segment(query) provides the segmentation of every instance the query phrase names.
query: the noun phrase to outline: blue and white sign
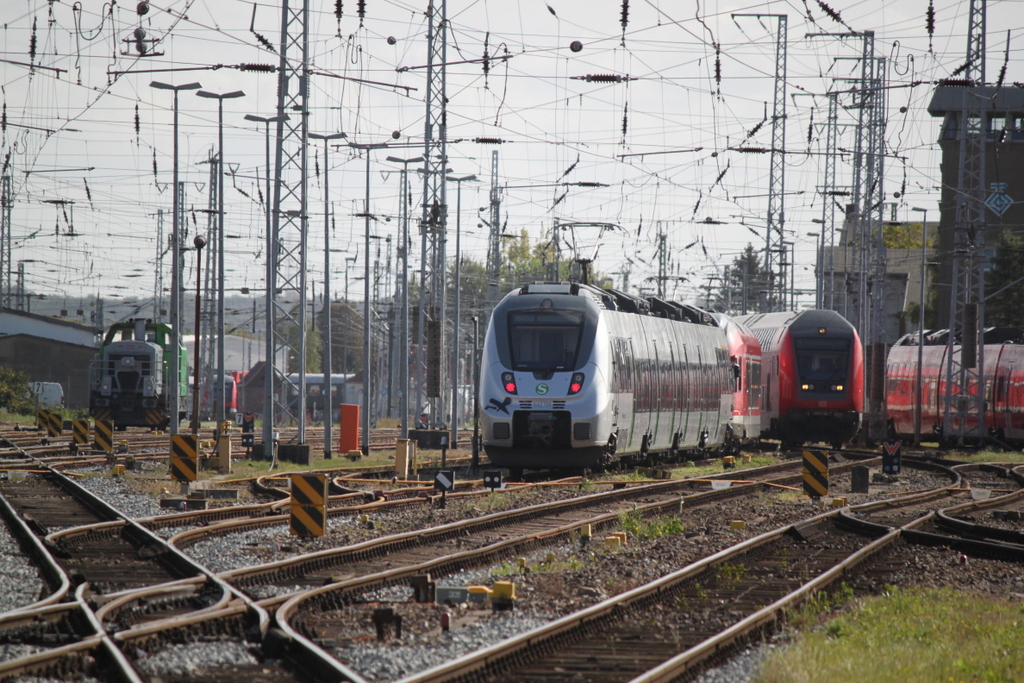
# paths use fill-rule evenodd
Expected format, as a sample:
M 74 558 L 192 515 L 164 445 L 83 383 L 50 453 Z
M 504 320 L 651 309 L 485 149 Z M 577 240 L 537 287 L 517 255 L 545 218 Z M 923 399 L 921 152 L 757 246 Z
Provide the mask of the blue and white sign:
M 985 201 L 986 206 L 998 216 L 1002 216 L 1013 203 L 1012 198 L 1004 192 L 1007 185 L 1006 183 L 991 183 L 992 193 Z

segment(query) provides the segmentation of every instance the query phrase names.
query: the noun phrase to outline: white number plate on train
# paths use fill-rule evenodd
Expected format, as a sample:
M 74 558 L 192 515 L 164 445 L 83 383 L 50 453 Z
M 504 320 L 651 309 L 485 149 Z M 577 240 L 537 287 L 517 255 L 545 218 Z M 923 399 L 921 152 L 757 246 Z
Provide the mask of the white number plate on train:
M 550 401 L 533 401 L 533 408 L 539 410 L 549 410 L 553 408 L 553 403 Z

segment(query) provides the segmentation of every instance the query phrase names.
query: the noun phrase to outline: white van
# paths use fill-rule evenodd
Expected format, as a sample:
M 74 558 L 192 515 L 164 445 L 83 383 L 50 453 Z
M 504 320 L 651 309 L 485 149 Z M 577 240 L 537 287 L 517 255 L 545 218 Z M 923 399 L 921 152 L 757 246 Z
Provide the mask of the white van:
M 36 404 L 38 408 L 45 408 L 60 407 L 64 405 L 64 394 L 62 386 L 58 383 L 54 382 L 30 382 L 30 388 L 32 395 L 32 399 Z

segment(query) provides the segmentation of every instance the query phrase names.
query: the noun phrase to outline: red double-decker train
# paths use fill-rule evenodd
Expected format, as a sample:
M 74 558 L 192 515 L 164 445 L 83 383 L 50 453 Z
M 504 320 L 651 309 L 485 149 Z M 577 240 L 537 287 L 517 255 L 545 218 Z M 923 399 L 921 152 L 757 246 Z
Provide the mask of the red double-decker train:
M 757 314 L 738 317 L 738 322 L 747 327 L 760 343 L 761 438 L 780 440 L 784 447 L 793 447 L 810 442 L 825 442 L 838 449 L 855 436 L 860 427 L 863 408 L 863 355 L 859 337 L 854 327 L 839 314 L 829 310 L 804 310 L 806 311 Z
M 942 441 L 947 385 L 948 330 L 924 335 L 924 345 L 919 347 L 917 334 L 907 335 L 895 343 L 888 354 L 886 372 L 886 398 L 890 435 L 909 442 L 915 437 L 915 422 L 918 408 L 917 393 L 918 355 L 921 351 L 921 434 L 928 438 L 937 438 Z M 986 435 L 1010 445 L 1019 446 L 1024 444 L 1024 332 L 1015 328 L 993 328 L 985 331 L 983 340 L 984 368 L 984 429 Z M 961 352 L 960 344 L 953 344 L 954 367 L 958 366 Z M 963 432 L 975 432 L 976 423 L 963 424 Z M 952 426 L 956 433 L 962 431 L 954 416 Z M 977 386 L 966 389 L 968 394 L 977 395 Z

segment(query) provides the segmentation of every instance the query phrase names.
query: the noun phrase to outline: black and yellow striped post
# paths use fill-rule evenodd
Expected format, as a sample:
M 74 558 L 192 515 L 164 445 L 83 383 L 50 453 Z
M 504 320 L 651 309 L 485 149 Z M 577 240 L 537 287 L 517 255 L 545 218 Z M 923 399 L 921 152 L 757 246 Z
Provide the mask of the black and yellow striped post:
M 145 418 L 147 426 L 155 430 L 160 426 L 164 419 L 164 413 L 162 409 L 156 408 L 152 408 L 150 409 L 146 409 L 145 414 Z
M 326 475 L 320 474 L 294 474 L 291 478 L 290 534 L 300 536 L 324 536 L 326 531 L 326 510 L 328 483 Z
M 36 429 L 46 429 L 49 422 L 49 410 L 42 408 L 38 408 L 36 415 Z
M 829 478 L 828 465 L 828 451 L 811 451 L 803 451 L 803 491 L 812 498 L 820 498 L 828 495 L 828 482 Z
M 94 444 L 97 450 L 108 453 L 113 453 L 113 433 L 114 423 L 110 420 L 96 420 L 94 427 Z
M 77 446 L 82 447 L 89 445 L 89 432 L 90 428 L 88 419 L 77 419 L 72 422 L 73 443 Z
M 59 437 L 62 435 L 63 427 L 63 420 L 62 416 L 52 411 L 48 411 L 48 420 L 46 426 L 48 437 Z
M 170 475 L 173 480 L 181 482 L 197 481 L 198 477 L 198 437 L 194 435 L 179 435 L 171 435 L 171 452 Z

